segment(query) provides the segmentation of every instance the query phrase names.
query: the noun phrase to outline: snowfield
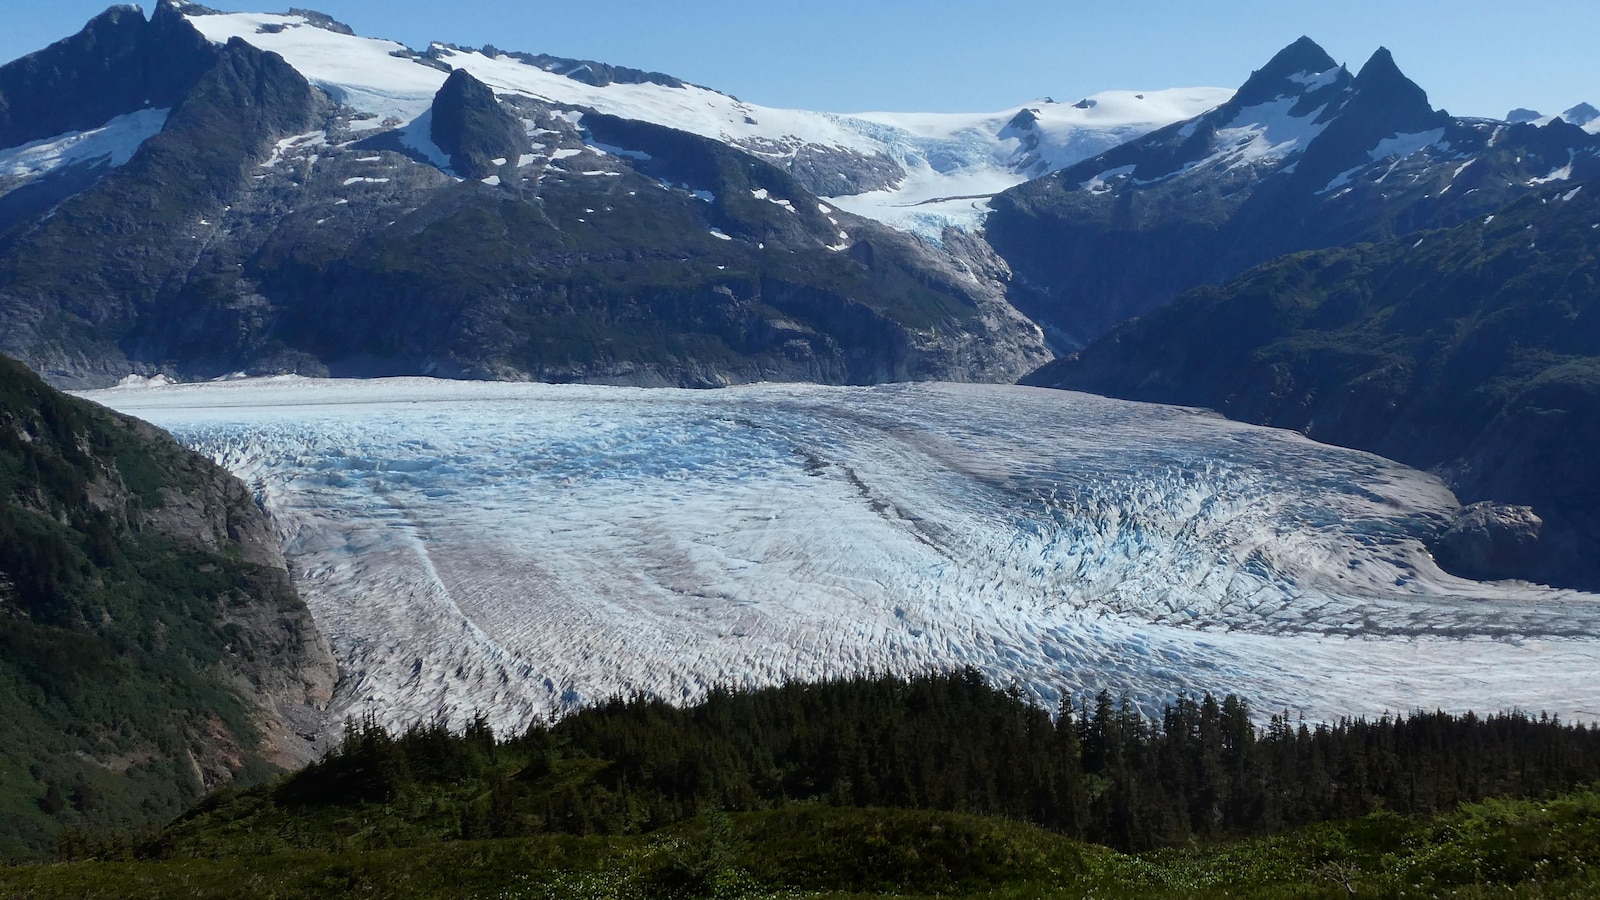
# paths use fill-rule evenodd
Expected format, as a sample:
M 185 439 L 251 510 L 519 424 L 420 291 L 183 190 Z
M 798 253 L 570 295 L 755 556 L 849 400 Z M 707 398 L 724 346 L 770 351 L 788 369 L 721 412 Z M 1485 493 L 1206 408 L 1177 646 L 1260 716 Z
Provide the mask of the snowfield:
M 126 164 L 144 142 L 162 130 L 168 117 L 169 109 L 147 109 L 114 118 L 101 127 L 81 132 L 72 132 L 10 148 L 0 149 L 0 178 L 11 177 L 32 178 L 48 174 L 63 167 L 84 163 L 115 168 Z
M 340 104 L 372 117 L 355 124 L 368 129 L 409 122 L 408 132 L 428 133 L 419 123 L 451 69 L 465 69 L 496 92 L 662 125 L 728 143 L 780 164 L 802 152 L 838 152 L 893 160 L 907 175 L 893 188 L 833 200 L 841 209 L 937 239 L 945 225 L 975 228 L 986 214 L 988 196 L 1092 156 L 1171 123 L 1193 117 L 1229 100 L 1232 90 L 1215 88 L 1103 92 L 1070 104 L 1043 99 L 994 113 L 960 114 L 876 113 L 842 114 L 761 106 L 701 86 L 652 83 L 591 85 L 509 55 L 433 45 L 439 68 L 424 63 L 400 43 L 335 32 L 296 14 L 188 12 L 185 17 L 211 41 L 221 44 L 235 37 L 278 55 Z
M 1437 479 L 1380 458 L 1195 411 L 1022 387 L 924 384 L 861 388 L 761 385 L 708 392 L 402 379 L 339 381 L 286 377 L 184 385 L 144 383 L 84 395 L 161 425 L 247 480 L 276 520 L 298 585 L 345 667 L 333 719 L 370 712 L 391 725 L 487 712 L 498 729 L 632 690 L 690 702 L 715 683 L 749 686 L 867 671 L 914 671 L 970 664 L 1049 703 L 1062 691 L 1106 688 L 1157 703 L 1180 690 L 1243 693 L 1259 714 L 1287 710 L 1315 719 L 1424 707 L 1547 710 L 1568 717 L 1600 719 L 1600 597 L 1518 583 L 1480 584 L 1441 573 L 1417 537 L 1456 506 Z

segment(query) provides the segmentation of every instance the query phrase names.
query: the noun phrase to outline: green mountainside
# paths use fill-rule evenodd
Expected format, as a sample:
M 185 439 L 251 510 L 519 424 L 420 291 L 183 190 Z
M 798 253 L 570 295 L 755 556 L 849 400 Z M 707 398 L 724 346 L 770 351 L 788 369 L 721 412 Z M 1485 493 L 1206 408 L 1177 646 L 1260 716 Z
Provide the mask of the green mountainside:
M 326 701 L 334 676 L 332 658 L 290 582 L 270 526 L 242 483 L 150 426 L 54 391 L 17 362 L 0 357 L 0 755 L 0 859 L 28 856 L 52 848 L 63 829 L 98 830 L 162 821 L 221 783 L 256 780 L 306 759 L 312 748 L 294 729 Z
M 1211 407 L 1237 419 L 1298 430 L 1317 440 L 1367 450 L 1443 475 L 1463 500 L 1530 505 L 1544 523 L 1538 545 L 1487 576 L 1511 574 L 1592 588 L 1600 587 L 1600 469 L 1594 462 L 1600 441 L 1600 184 L 1551 187 L 1471 224 L 1380 243 L 1293 255 L 1263 265 L 1221 287 L 1198 289 L 1172 304 L 1121 326 L 1071 359 L 1054 362 L 1028 377 L 1027 382 L 1141 400 Z

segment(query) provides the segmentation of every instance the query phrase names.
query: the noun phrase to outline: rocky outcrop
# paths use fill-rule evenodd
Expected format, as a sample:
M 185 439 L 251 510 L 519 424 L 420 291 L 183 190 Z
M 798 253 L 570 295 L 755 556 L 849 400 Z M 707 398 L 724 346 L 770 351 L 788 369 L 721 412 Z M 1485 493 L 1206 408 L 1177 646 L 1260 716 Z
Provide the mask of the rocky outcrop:
M 251 185 L 281 135 L 301 133 L 329 107 L 328 101 L 280 58 L 236 40 L 219 49 L 211 65 L 173 109 L 162 132 L 147 140 L 129 162 L 36 219 L 0 227 L 0 348 L 68 386 L 112 383 L 135 368 L 128 362 L 169 340 L 183 345 L 223 347 L 252 331 L 253 310 L 233 298 L 213 304 L 216 279 L 198 275 L 216 241 L 206 218 L 228 209 Z M 102 265 L 81 265 L 89 255 L 101 259 Z
M 734 142 L 736 146 L 787 172 L 809 192 L 824 197 L 848 196 L 893 188 L 905 179 L 906 173 L 903 167 L 893 159 L 881 153 L 864 153 L 844 147 L 826 146 L 794 140 L 780 141 L 764 138 L 747 138 Z
M 238 558 L 250 566 L 241 590 L 247 602 L 227 605 L 221 612 L 218 627 L 232 635 L 232 662 L 214 673 L 254 705 L 258 712 L 255 724 L 260 730 L 258 752 L 280 767 L 292 769 L 314 760 L 322 749 L 316 742 L 323 732 L 322 718 L 337 679 L 337 668 L 329 646 L 293 586 L 276 529 L 244 484 L 217 465 L 177 445 L 168 433 L 136 419 L 121 417 L 121 426 L 160 455 L 167 478 L 182 488 L 163 490 L 161 505 L 139 511 L 136 527 L 158 532 L 204 552 Z M 218 783 L 232 779 L 234 773 L 213 770 L 208 782 Z
M 1433 546 L 1435 558 L 1446 569 L 1471 578 L 1489 580 L 1526 576 L 1539 561 L 1539 544 L 1544 523 L 1531 507 L 1500 504 L 1486 501 L 1464 506 Z
M 355 35 L 354 30 L 349 26 L 323 13 L 314 10 L 292 7 L 289 10 L 289 15 L 302 17 L 309 24 L 315 27 L 338 34 L 347 35 Z
M 1287 253 L 1366 242 L 1477 220 L 1554 180 L 1600 177 L 1600 137 L 1564 122 L 1514 125 L 1454 117 L 1432 108 L 1423 89 L 1403 74 L 1388 51 L 1380 48 L 1354 76 L 1310 40 L 1301 38 L 1252 75 L 1227 104 L 996 196 L 986 226 L 986 237 L 1016 272 L 1012 301 L 1043 325 L 1060 351 L 1082 348 L 1127 318 L 1146 314 L 1194 287 L 1221 284 L 1257 265 Z
M 171 108 L 181 101 L 215 59 L 218 52 L 165 0 L 161 0 L 150 21 L 134 6 L 115 6 L 90 21 L 79 33 L 0 68 L 0 148 L 7 148 L 69 132 L 99 127 L 114 117 L 141 110 Z
M 1600 119 L 1600 109 L 1585 101 L 1576 105 L 1561 114 L 1562 119 L 1569 124 L 1582 127 L 1586 127 Z
M 48 196 L 9 204 L 37 183 L 0 195 L 0 351 L 16 355 L 61 387 L 104 387 L 130 374 L 201 378 L 237 372 L 367 376 L 404 374 L 707 386 L 769 379 L 859 383 L 891 379 L 1012 381 L 1049 357 L 1037 329 L 1008 304 L 1002 287 L 943 250 L 823 205 L 794 174 L 717 141 L 522 97 L 500 97 L 464 71 L 449 76 L 428 113 L 409 123 L 361 124 L 276 56 L 233 39 L 126 165 L 77 181 L 61 177 Z M 812 161 L 857 185 L 894 175 L 866 156 L 855 169 Z
M 673 88 L 687 87 L 686 83 L 674 76 L 594 61 L 520 52 L 504 52 L 491 45 L 485 45 L 480 52 L 491 58 L 503 56 L 591 86 L 604 87 L 613 84 L 656 84 Z M 469 49 L 450 44 L 436 44 L 430 47 L 429 54 L 436 59 L 440 48 L 452 50 Z
M 515 161 L 526 151 L 528 143 L 519 122 L 502 108 L 489 88 L 464 70 L 454 70 L 434 98 L 430 123 L 430 136 L 434 143 L 449 156 L 452 168 L 462 177 L 476 180 L 490 176 L 509 163 L 515 168 Z

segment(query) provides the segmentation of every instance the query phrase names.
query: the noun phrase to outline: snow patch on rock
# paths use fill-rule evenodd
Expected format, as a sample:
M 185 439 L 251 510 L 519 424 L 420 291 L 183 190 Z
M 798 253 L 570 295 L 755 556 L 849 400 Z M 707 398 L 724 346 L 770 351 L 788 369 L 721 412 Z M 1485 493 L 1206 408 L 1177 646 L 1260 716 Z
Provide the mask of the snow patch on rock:
M 157 134 L 164 128 L 169 112 L 165 109 L 147 109 L 113 118 L 101 127 L 80 132 L 71 132 L 0 151 L 0 176 L 21 177 L 38 177 L 63 167 L 83 163 L 113 167 L 125 165 L 145 141 Z

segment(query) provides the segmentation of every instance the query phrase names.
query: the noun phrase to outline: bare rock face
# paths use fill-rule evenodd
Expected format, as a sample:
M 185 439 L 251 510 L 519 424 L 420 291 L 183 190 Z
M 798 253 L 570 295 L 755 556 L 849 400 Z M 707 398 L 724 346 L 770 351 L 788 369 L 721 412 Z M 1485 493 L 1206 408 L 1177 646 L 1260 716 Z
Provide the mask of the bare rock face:
M 0 68 L 0 147 L 12 147 L 68 132 L 97 128 L 113 117 L 145 109 L 164 109 L 177 105 L 218 57 L 218 51 L 182 19 L 170 4 L 162 2 L 148 22 L 135 6 L 113 6 L 91 21 L 78 34 Z
M 893 188 L 902 182 L 907 174 L 901 165 L 887 156 L 878 153 L 866 154 L 846 148 L 805 143 L 795 139 L 779 141 L 768 138 L 749 138 L 735 142 L 735 146 L 783 169 L 808 191 L 819 196 L 847 196 Z
M 236 636 L 231 664 L 217 671 L 216 676 L 257 708 L 253 724 L 260 733 L 260 753 L 276 765 L 291 769 L 315 760 L 318 749 L 315 741 L 337 677 L 337 665 L 328 644 L 294 588 L 273 526 L 243 483 L 215 465 L 177 445 L 167 433 L 136 419 L 123 421 L 143 441 L 168 448 L 167 467 L 182 490 L 165 490 L 161 506 L 139 511 L 139 525 L 211 553 L 234 555 L 253 566 L 238 601 L 220 611 L 220 626 Z M 232 766 L 202 766 L 208 785 L 230 781 Z M 229 746 L 227 741 L 215 741 L 211 749 Z
M 431 138 L 450 158 L 452 167 L 465 179 L 483 179 L 496 173 L 500 166 L 517 159 L 524 151 L 525 141 L 520 123 L 500 106 L 491 89 L 464 70 L 455 70 L 436 94 L 432 109 Z
M 1510 505 L 1486 501 L 1465 506 L 1434 546 L 1435 557 L 1446 569 L 1464 576 L 1487 580 L 1509 578 L 1532 569 L 1539 555 L 1543 521 L 1530 506 Z
M 1572 186 L 1600 174 L 1600 137 L 1567 122 L 1506 124 L 1434 111 L 1423 88 L 1402 74 L 1390 52 L 1380 48 L 1354 76 L 1308 38 L 1301 38 L 1252 75 L 1229 101 L 1188 121 L 1172 124 L 1088 159 L 1003 192 L 992 199 L 985 236 L 1019 276 L 1012 300 L 1043 326 L 1063 352 L 1089 345 L 1131 317 L 1146 316 L 1191 290 L 1226 283 L 1279 256 L 1409 236 L 1408 248 L 1423 231 L 1477 222 L 1541 188 L 1548 173 L 1568 167 Z M 1268 108 L 1295 134 L 1264 155 L 1246 154 L 1241 129 L 1257 134 Z M 1029 131 L 1025 117 L 1009 127 L 1026 148 Z M 1398 134 L 1417 140 L 1419 146 L 1393 140 Z
M 155 26 L 128 12 L 114 15 L 71 42 L 78 52 L 46 54 L 0 67 L 0 146 L 144 109 L 120 103 L 69 121 L 49 117 L 55 97 L 94 99 L 112 76 L 89 78 L 102 31 L 129 45 L 115 78 L 147 73 L 166 114 L 121 166 L 78 164 L 0 179 L 0 347 L 61 388 L 106 387 L 131 374 L 202 380 L 232 373 L 356 376 L 410 375 L 694 386 L 785 380 L 854 384 L 898 380 L 1012 381 L 1051 358 L 1036 327 L 1012 307 L 1003 289 L 941 249 L 823 204 L 814 192 L 854 193 L 895 184 L 905 173 L 889 158 L 807 146 L 754 144 L 741 150 L 699 136 L 524 97 L 501 96 L 463 70 L 448 75 L 424 120 L 376 122 L 308 81 L 282 58 L 239 39 L 214 47 L 177 13 L 194 8 L 162 0 L 163 44 L 134 39 Z M 553 58 L 518 59 L 581 82 L 678 84 L 666 77 Z M 186 41 L 197 42 L 205 58 L 173 75 L 162 66 Z M 49 94 L 38 115 L 21 116 L 13 96 Z M 301 11 L 310 27 L 339 32 L 341 25 Z M 417 53 L 414 62 L 450 68 L 444 60 Z

